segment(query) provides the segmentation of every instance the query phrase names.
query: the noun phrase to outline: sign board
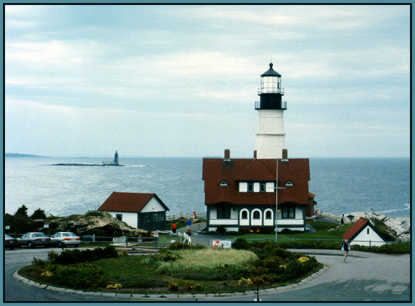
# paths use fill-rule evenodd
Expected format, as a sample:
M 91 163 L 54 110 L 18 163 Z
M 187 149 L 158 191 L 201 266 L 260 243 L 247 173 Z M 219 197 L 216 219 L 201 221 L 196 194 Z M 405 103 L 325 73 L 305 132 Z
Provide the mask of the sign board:
M 153 232 L 152 236 L 153 234 L 153 237 L 158 238 L 159 237 L 159 233 L 157 232 Z
M 43 228 L 44 227 L 45 228 L 49 228 L 49 224 L 44 224 Z
M 127 241 L 127 237 L 125 236 L 122 236 L 118 237 L 113 237 L 113 243 L 116 244 L 125 244 Z
M 229 240 L 213 240 L 212 243 L 213 248 L 231 248 L 232 242 Z

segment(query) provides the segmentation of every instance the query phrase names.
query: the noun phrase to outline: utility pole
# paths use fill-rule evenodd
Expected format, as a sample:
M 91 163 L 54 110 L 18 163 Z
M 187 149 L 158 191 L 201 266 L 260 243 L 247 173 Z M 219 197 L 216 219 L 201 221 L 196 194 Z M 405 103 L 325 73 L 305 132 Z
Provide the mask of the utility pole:
M 275 188 L 276 198 L 276 205 L 275 222 L 275 238 L 277 242 L 278 240 L 278 190 L 281 189 L 285 189 L 285 187 L 278 187 L 278 177 L 279 173 L 278 169 L 279 161 L 280 160 L 276 159 L 276 184 Z
M 278 159 L 276 159 L 276 184 L 275 189 L 276 199 L 276 203 L 275 220 L 275 238 L 277 242 L 278 240 Z

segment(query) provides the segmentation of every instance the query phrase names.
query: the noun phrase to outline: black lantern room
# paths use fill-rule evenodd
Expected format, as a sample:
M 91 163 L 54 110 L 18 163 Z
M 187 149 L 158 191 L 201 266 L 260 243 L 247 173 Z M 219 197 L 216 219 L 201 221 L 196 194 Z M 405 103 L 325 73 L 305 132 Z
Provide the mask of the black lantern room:
M 281 75 L 273 69 L 273 65 L 271 62 L 269 65 L 269 69 L 261 75 L 260 88 L 258 91 L 258 95 L 260 96 L 260 101 L 255 103 L 255 109 L 258 110 L 264 109 L 285 110 L 286 108 L 286 102 L 281 101 L 284 94 L 283 90 L 281 86 Z

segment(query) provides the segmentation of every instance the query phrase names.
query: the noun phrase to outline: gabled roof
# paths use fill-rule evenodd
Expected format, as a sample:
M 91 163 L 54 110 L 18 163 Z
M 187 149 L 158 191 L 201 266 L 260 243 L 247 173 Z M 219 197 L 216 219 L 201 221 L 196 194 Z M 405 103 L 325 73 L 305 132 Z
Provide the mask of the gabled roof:
M 205 182 L 205 205 L 224 203 L 250 205 L 275 205 L 275 192 L 238 192 L 238 183 L 242 181 L 261 182 L 268 182 L 275 181 L 276 177 L 276 165 L 277 159 L 230 159 L 230 162 L 220 158 L 203 158 L 203 175 L 202 177 Z M 285 161 L 278 160 L 279 174 L 279 187 L 283 187 L 286 181 L 294 182 L 294 186 L 279 190 L 278 195 L 278 203 L 294 203 L 306 205 L 309 203 L 308 182 L 310 177 L 309 170 L 309 159 L 289 159 Z M 225 180 L 229 185 L 225 187 L 219 186 L 220 181 Z
M 374 229 L 371 225 L 368 219 L 361 217 L 343 234 L 343 238 L 348 240 L 350 241 L 354 238 L 368 225 L 374 230 Z
M 98 209 L 99 211 L 132 212 L 140 212 L 147 204 L 153 197 L 157 199 L 162 206 L 167 210 L 169 210 L 168 208 L 155 193 L 137 193 L 117 192 L 113 192 Z

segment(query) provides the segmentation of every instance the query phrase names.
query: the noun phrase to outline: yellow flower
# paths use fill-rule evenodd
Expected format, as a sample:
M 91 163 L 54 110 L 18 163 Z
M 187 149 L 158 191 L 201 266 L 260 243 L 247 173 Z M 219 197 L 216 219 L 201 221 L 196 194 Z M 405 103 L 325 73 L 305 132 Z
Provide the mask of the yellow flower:
M 53 274 L 53 273 L 49 271 L 44 271 L 46 272 L 41 273 L 41 276 L 47 277 L 51 277 Z
M 298 257 L 298 262 L 303 263 L 309 261 L 309 258 L 304 256 L 299 258 Z
M 285 269 L 287 268 L 287 265 L 284 265 L 282 264 L 278 267 Z
M 107 285 L 106 288 L 109 289 L 118 289 L 122 288 L 122 285 L 119 283 L 111 283 Z

